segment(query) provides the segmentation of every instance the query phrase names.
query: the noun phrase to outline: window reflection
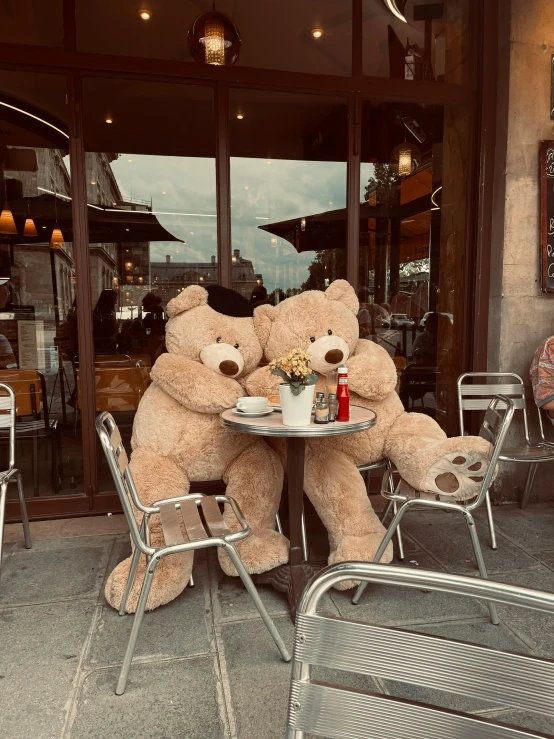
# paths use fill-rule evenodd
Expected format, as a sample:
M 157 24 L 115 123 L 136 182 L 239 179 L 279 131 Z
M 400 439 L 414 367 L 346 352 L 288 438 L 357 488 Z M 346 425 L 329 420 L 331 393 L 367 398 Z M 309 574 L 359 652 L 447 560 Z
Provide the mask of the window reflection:
M 339 99 L 236 90 L 232 90 L 230 99 L 231 119 L 231 155 L 232 286 L 255 305 L 265 302 L 273 304 L 307 289 L 324 289 L 334 280 L 345 275 L 346 231 L 346 105 Z

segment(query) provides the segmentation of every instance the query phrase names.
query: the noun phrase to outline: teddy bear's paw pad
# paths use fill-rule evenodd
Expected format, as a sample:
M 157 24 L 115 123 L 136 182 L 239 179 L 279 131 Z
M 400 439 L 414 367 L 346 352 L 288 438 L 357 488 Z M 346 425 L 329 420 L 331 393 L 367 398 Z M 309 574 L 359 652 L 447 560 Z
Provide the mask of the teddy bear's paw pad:
M 426 478 L 426 485 L 427 491 L 441 496 L 452 497 L 458 500 L 466 500 L 476 497 L 479 493 L 488 465 L 488 461 L 481 453 L 471 452 L 453 452 L 445 455 L 434 464 L 429 471 Z
M 245 568 L 249 574 L 260 574 L 288 562 L 289 556 L 289 542 L 284 536 L 276 531 L 266 529 L 262 529 L 251 534 L 248 538 L 235 544 Z M 218 557 L 220 565 L 224 573 L 229 576 L 239 576 L 228 555 L 223 549 L 218 548 Z
M 331 552 L 327 563 L 330 565 L 346 561 L 359 561 L 372 562 L 385 534 L 385 529 L 383 528 L 382 532 L 356 537 L 351 536 L 343 538 L 339 543 L 336 549 Z M 387 547 L 380 561 L 386 564 L 391 562 L 393 557 L 393 546 L 391 541 Z M 338 590 L 348 590 L 358 586 L 359 581 L 343 581 L 334 587 Z

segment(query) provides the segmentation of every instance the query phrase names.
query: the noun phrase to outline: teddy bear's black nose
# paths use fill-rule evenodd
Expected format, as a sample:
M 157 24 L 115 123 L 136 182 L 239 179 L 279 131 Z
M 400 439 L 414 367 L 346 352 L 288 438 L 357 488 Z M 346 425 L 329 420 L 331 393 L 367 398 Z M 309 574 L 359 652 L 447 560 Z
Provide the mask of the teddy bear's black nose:
M 325 361 L 329 364 L 337 364 L 342 361 L 344 356 L 342 351 L 337 349 L 333 349 L 328 351 L 325 355 Z
M 225 360 L 220 363 L 219 368 L 221 372 L 225 375 L 229 376 L 233 376 L 237 374 L 239 370 L 237 363 L 231 360 Z

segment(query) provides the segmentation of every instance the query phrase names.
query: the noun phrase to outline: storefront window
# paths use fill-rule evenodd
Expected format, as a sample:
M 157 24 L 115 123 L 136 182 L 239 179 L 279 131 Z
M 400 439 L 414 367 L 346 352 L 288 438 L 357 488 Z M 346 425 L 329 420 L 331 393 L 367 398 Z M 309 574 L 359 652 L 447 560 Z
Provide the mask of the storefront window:
M 465 238 L 465 218 L 467 203 L 467 163 L 462 160 L 459 137 L 466 138 L 468 130 L 463 110 L 429 106 L 367 103 L 363 107 L 363 130 L 361 184 L 359 323 L 361 336 L 379 343 L 394 358 L 399 374 L 400 392 L 406 408 L 430 414 L 453 434 L 457 431 L 455 379 L 463 370 L 461 329 L 467 244 Z
M 368 75 L 410 80 L 436 81 L 463 84 L 467 82 L 469 54 L 468 46 L 470 0 L 448 0 L 438 3 L 433 0 L 407 0 L 388 4 L 380 0 L 363 0 L 363 73 Z M 396 6 L 404 20 L 396 16 L 392 10 Z
M 351 45 L 352 5 L 350 0 L 279 0 L 218 0 L 215 10 L 226 15 L 237 27 L 241 40 L 240 54 L 234 65 L 280 70 L 349 76 L 351 72 Z M 183 0 L 179 2 L 158 2 L 154 0 L 138 3 L 133 0 L 99 0 L 91 4 L 88 0 L 77 0 L 78 47 L 80 51 L 147 57 L 193 62 L 187 41 L 187 34 L 195 19 L 201 14 L 212 10 L 212 0 Z M 149 15 L 143 20 L 140 15 L 142 9 Z
M 255 305 L 267 301 L 276 304 L 285 298 L 307 289 L 324 289 L 335 279 L 346 276 L 346 164 L 347 110 L 344 100 L 322 97 L 239 90 L 231 90 L 230 107 L 232 258 L 232 286 Z
M 16 465 L 22 471 L 26 496 L 48 496 L 55 493 L 72 494 L 83 491 L 82 450 L 79 430 L 75 426 L 75 384 L 74 359 L 77 353 L 77 330 L 75 311 L 75 263 L 73 245 L 65 81 L 63 76 L 2 72 L 0 76 L 0 196 L 4 205 L 0 223 L 0 381 L 14 387 L 17 405 L 16 444 Z M 0 445 L 6 455 L 7 437 L 4 432 L 0 437 Z
M 84 83 L 84 108 L 93 333 L 97 412 L 105 410 L 112 412 L 128 444 L 135 412 L 149 382 L 150 368 L 165 349 L 166 304 L 188 285 L 218 283 L 213 94 L 211 88 L 179 85 L 140 83 L 132 81 L 86 79 Z M 101 451 L 101 489 L 109 489 L 112 483 Z
M 63 42 L 64 31 L 63 26 L 63 0 L 49 0 L 45 2 L 38 0 L 5 0 L 0 5 L 0 42 L 15 44 L 24 44 L 48 46 L 61 46 Z

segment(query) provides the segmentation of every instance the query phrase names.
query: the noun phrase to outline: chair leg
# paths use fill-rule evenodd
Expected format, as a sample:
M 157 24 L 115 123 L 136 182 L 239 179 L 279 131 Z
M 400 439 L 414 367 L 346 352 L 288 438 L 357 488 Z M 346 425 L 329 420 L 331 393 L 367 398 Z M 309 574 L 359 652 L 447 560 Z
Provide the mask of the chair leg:
M 276 518 L 276 526 L 278 533 L 283 534 L 283 530 L 281 521 L 278 511 L 276 514 L 275 520 Z
M 35 496 L 39 496 L 39 481 L 38 458 L 38 440 L 36 435 L 32 438 L 33 450 L 33 471 L 34 493 Z
M 303 560 L 308 562 L 308 548 L 307 535 L 306 524 L 305 519 L 304 508 L 302 509 L 301 522 L 302 548 Z
M 407 503 L 403 503 L 398 510 L 393 519 L 375 555 L 373 559 L 373 563 L 379 563 L 387 547 L 399 525 L 402 518 L 408 507 Z M 359 601 L 364 591 L 367 586 L 367 582 L 362 582 L 358 587 L 355 594 L 352 599 L 352 604 L 358 604 Z
M 130 668 L 136 643 L 143 617 L 155 570 L 158 560 L 153 558 L 149 563 L 146 569 L 144 579 L 139 598 L 131 632 L 126 649 L 120 674 L 118 680 L 117 686 L 115 691 L 117 695 L 121 695 L 125 692 Z
M 4 529 L 5 513 L 5 509 L 7 493 L 7 485 L 3 484 L 0 488 L 0 577 L 1 579 L 2 563 L 2 557 L 3 537 Z
M 191 574 L 189 580 L 189 587 L 192 588 L 195 586 L 195 585 L 192 573 Z
M 493 517 L 492 506 L 489 491 L 487 491 L 485 500 L 486 504 L 487 516 L 490 534 L 491 544 L 491 549 L 495 550 L 498 548 L 497 545 L 495 526 Z
M 54 493 L 57 494 L 59 493 L 58 477 L 57 462 L 57 441 L 55 437 L 57 432 L 50 432 L 51 446 L 51 468 L 52 482 Z
M 393 500 L 389 500 L 382 514 L 380 519 L 382 524 L 385 521 L 388 515 L 391 510 L 393 504 Z
M 136 546 L 133 552 L 131 563 L 127 580 L 119 611 L 119 616 L 125 616 L 126 610 L 127 600 L 132 586 L 134 582 L 136 571 L 140 560 L 141 552 Z
M 524 490 L 520 506 L 523 510 L 528 504 L 535 478 L 538 467 L 538 463 L 530 464 L 527 476 Z
M 28 518 L 22 482 L 22 477 L 20 472 L 18 472 L 16 479 L 18 487 L 18 493 L 20 505 L 22 522 L 24 533 L 25 547 L 28 549 L 32 548 L 32 543 Z
M 403 546 L 403 542 L 401 530 L 400 525 L 397 526 L 396 534 L 397 538 L 399 558 L 402 562 L 405 558 Z M 393 500 L 393 510 L 395 516 L 397 513 L 397 502 Z
M 235 547 L 231 544 L 227 543 L 225 549 L 234 565 L 242 581 L 253 600 L 260 615 L 271 635 L 284 661 L 288 662 L 291 658 L 289 653 L 274 623 L 266 609 L 260 597 L 250 576 L 246 570 Z
M 476 528 L 475 521 L 470 512 L 462 508 L 460 510 L 464 516 L 467 524 L 477 563 L 480 575 L 482 579 L 488 579 L 488 576 Z M 499 625 L 499 620 L 496 609 L 496 604 L 492 602 L 486 602 L 490 613 L 491 622 L 495 625 Z

